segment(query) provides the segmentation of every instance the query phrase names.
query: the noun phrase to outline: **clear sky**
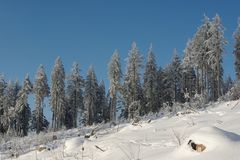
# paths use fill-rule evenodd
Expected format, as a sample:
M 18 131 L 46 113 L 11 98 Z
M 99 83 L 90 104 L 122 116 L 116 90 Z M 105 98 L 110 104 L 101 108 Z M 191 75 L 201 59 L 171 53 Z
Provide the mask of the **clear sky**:
M 178 53 L 181 55 L 188 39 L 191 38 L 196 31 L 198 26 L 202 24 L 203 15 L 205 14 L 211 18 L 217 13 L 221 16 L 223 25 L 226 29 L 225 36 L 229 43 L 225 48 L 224 57 L 224 65 L 225 75 L 229 74 L 235 78 L 233 65 L 234 61 L 234 57 L 232 53 L 234 42 L 232 35 L 236 28 L 237 24 L 237 20 L 240 15 L 240 1 L 236 0 L 131 0 L 121 0 L 117 1 L 111 0 L 43 0 L 39 1 L 29 0 L 0 0 L 0 73 L 4 73 L 6 79 L 19 79 L 21 82 L 27 72 L 33 81 L 39 64 L 45 65 L 49 81 L 50 79 L 50 74 L 57 56 L 61 57 L 64 65 L 66 73 L 69 73 L 71 66 L 74 61 L 79 62 L 82 70 L 82 76 L 86 74 L 88 68 L 91 64 L 94 66 L 98 80 L 103 80 L 107 83 L 107 64 L 114 50 L 118 48 L 122 60 L 126 58 L 131 45 L 132 41 L 136 41 L 142 54 L 146 55 L 150 44 L 152 42 L 158 65 L 163 67 L 170 62 L 172 55 L 173 49 L 177 48 Z M 123 71 L 126 63 L 122 63 Z

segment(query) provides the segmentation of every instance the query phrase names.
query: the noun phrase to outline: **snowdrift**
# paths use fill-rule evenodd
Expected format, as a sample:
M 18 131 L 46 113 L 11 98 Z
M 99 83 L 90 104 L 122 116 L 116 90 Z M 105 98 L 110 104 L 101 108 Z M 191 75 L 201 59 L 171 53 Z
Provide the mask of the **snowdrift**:
M 196 131 L 186 139 L 184 143 L 177 149 L 172 153 L 172 158 L 178 160 L 182 159 L 187 160 L 209 159 L 228 160 L 235 160 L 240 159 L 240 135 L 220 129 L 216 127 L 205 127 Z M 199 144 L 203 144 L 206 146 L 206 150 L 200 153 L 193 150 L 192 149 L 188 144 L 188 142 L 190 139 Z

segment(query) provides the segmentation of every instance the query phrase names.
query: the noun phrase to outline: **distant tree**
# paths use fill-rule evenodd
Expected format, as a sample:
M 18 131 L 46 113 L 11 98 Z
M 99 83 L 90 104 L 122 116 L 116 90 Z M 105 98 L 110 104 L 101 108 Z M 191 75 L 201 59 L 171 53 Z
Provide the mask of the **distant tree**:
M 3 126 L 5 120 L 4 117 L 5 110 L 3 109 L 6 109 L 4 105 L 4 103 L 5 91 L 7 84 L 5 81 L 4 76 L 0 74 L 0 133 L 4 134 L 6 131 L 4 128 L 4 124 Z
M 158 97 L 157 92 L 157 71 L 157 67 L 155 58 L 154 54 L 152 50 L 152 44 L 149 49 L 148 54 L 147 63 L 145 67 L 144 78 L 143 91 L 146 103 L 146 107 L 144 107 L 144 112 L 146 115 L 149 111 L 156 112 L 158 111 L 158 105 L 157 101 Z
M 196 72 L 196 88 L 197 94 L 200 94 L 204 99 L 208 99 L 207 95 L 206 94 L 208 86 L 207 88 L 207 86 L 209 77 L 209 73 L 210 68 L 208 64 L 209 54 L 207 54 L 209 51 L 209 47 L 208 47 L 206 42 L 209 38 L 210 37 L 209 32 L 209 30 L 211 26 L 211 22 L 207 16 L 204 16 L 203 24 L 199 27 L 197 31 L 192 40 L 191 49 L 192 49 L 192 53 L 191 55 L 192 59 L 192 63 L 194 68 Z
M 96 109 L 94 114 L 94 118 L 96 123 L 100 123 L 104 121 L 104 122 L 108 122 L 110 117 L 110 111 L 108 106 L 109 106 L 107 102 L 105 87 L 105 85 L 103 81 L 100 81 L 102 82 L 98 85 L 97 94 L 97 98 Z
M 37 115 L 36 117 L 37 113 L 35 109 L 34 111 L 33 109 L 32 114 L 30 121 L 30 128 L 32 131 L 36 131 L 37 126 L 37 118 L 36 120 Z M 46 131 L 48 129 L 49 125 L 49 123 L 45 116 L 43 114 L 42 120 L 38 125 L 41 126 L 41 131 Z
M 65 97 L 65 74 L 64 67 L 60 58 L 61 57 L 57 57 L 51 77 L 52 77 L 51 94 L 51 108 L 53 113 L 52 118 L 52 127 L 55 132 L 65 126 L 65 109 L 66 104 Z
M 18 96 L 17 96 L 20 90 L 21 90 L 21 86 L 20 86 L 18 81 L 15 82 L 11 81 L 7 84 L 5 95 L 4 94 L 3 108 L 4 112 L 2 117 L 3 119 L 3 127 L 7 133 L 7 134 L 11 136 L 15 136 L 16 134 L 16 117 L 17 117 L 16 113 L 15 109 L 16 111 L 15 105 L 16 107 L 16 101 Z
M 235 68 L 237 79 L 238 80 L 240 80 L 240 19 L 239 17 L 238 24 L 237 28 L 234 34 L 235 42 L 234 50 L 235 58 Z
M 92 125 L 94 121 L 94 113 L 96 113 L 97 101 L 98 100 L 97 97 L 98 85 L 96 77 L 93 66 L 90 66 L 87 73 L 85 84 L 84 101 L 84 105 L 86 113 L 85 112 L 86 118 L 86 125 Z
M 120 88 L 120 82 L 122 75 L 120 62 L 120 58 L 119 54 L 117 50 L 115 50 L 110 61 L 108 65 L 109 71 L 108 70 L 108 75 L 110 82 L 110 121 L 116 121 L 116 115 L 117 109 L 116 111 L 117 105 L 117 95 Z
M 187 45 L 184 51 L 184 56 L 182 64 L 182 89 L 185 95 L 189 95 L 189 98 L 184 100 L 188 101 L 195 95 L 196 91 L 196 75 L 195 73 L 192 54 L 193 50 L 193 44 L 192 40 L 189 40 L 187 43 Z
M 25 78 L 22 89 L 19 91 L 18 96 L 16 101 L 15 112 L 16 118 L 15 116 L 16 126 L 16 132 L 17 136 L 27 136 L 29 127 L 29 122 L 31 115 L 31 110 L 28 103 L 28 96 L 32 91 L 33 87 L 31 82 L 30 81 L 28 74 Z
M 223 76 L 222 57 L 224 49 L 224 46 L 227 42 L 224 37 L 224 28 L 222 24 L 221 25 L 221 20 L 219 15 L 216 15 L 214 18 L 208 33 L 210 36 L 206 41 L 206 45 L 208 48 L 209 49 L 207 53 L 209 58 L 208 59 L 208 64 L 210 67 L 212 71 L 212 80 L 213 96 L 213 100 L 218 100 L 216 99 L 223 95 Z
M 162 109 L 164 100 L 163 98 L 164 96 L 163 90 L 164 88 L 164 81 L 163 83 L 164 79 L 164 71 L 160 66 L 159 69 L 157 71 L 157 87 L 156 91 L 157 101 L 156 99 L 157 103 L 157 107 L 158 107 L 157 109 L 158 111 Z
M 161 91 L 160 93 L 162 96 L 163 103 L 167 104 L 168 106 L 172 106 L 174 101 L 174 78 L 172 74 L 173 74 L 172 71 L 171 65 L 170 64 L 168 65 L 161 71 L 160 71 L 159 75 L 161 78 L 162 85 L 161 87 Z
M 123 95 L 125 108 L 125 118 L 131 119 L 134 118 L 135 113 L 133 112 L 139 112 L 142 106 L 138 106 L 142 104 L 140 101 L 142 101 L 142 89 L 140 76 L 141 74 L 141 69 L 143 65 L 143 58 L 139 51 L 135 42 L 134 43 L 133 41 L 132 46 L 129 52 L 127 60 L 127 68 L 126 73 L 124 77 L 123 91 Z M 130 106 L 135 106 L 131 108 Z M 137 110 L 136 108 L 137 106 Z
M 182 76 L 182 70 L 180 57 L 177 54 L 177 52 L 175 48 L 173 54 L 173 59 L 170 65 L 171 72 L 169 76 L 174 76 L 171 78 L 173 81 L 173 83 L 174 87 L 173 85 L 174 91 L 173 89 L 174 101 L 176 102 L 180 102 L 184 101 L 181 99 L 183 98 L 182 95 L 182 90 L 181 92 L 182 86 L 181 82 Z
M 224 82 L 223 89 L 223 94 L 225 95 L 234 85 L 234 83 L 230 76 L 231 75 L 228 75 Z
M 33 114 L 36 124 L 36 129 L 35 127 L 36 133 L 40 133 L 40 131 L 42 131 L 46 129 L 44 123 L 44 116 L 43 112 L 44 102 L 44 98 L 48 97 L 50 93 L 50 90 L 47 81 L 47 77 L 45 73 L 45 71 L 43 65 L 40 65 L 38 69 L 38 71 L 35 78 L 35 83 L 33 87 L 33 91 L 35 95 L 35 107 L 34 116 Z
M 77 63 L 73 63 L 71 74 L 68 78 L 67 84 L 66 99 L 67 104 L 66 107 L 67 107 L 66 111 L 65 124 L 67 128 L 75 128 L 77 127 L 77 123 L 79 110 L 82 117 L 83 113 L 84 106 L 83 101 L 83 93 L 84 81 L 81 75 L 80 76 L 80 71 L 79 64 Z

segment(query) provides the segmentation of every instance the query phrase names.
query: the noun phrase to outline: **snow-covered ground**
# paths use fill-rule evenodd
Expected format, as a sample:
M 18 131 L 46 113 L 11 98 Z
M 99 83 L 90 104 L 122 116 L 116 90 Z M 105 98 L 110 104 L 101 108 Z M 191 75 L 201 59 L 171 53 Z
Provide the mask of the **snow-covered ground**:
M 73 160 L 77 159 L 82 160 L 168 160 L 211 160 L 215 159 L 220 160 L 240 160 L 240 103 L 235 107 L 234 107 L 237 101 L 218 103 L 212 105 L 205 110 L 194 113 L 169 117 L 163 117 L 153 120 L 149 123 L 146 121 L 142 121 L 140 125 L 134 125 L 126 123 L 110 128 L 105 126 L 97 131 L 95 136 L 93 136 L 88 139 L 84 138 L 85 133 L 91 132 L 92 128 L 78 129 L 55 133 L 49 133 L 45 135 L 34 136 L 15 140 L 15 144 L 21 143 L 22 144 L 27 143 L 29 147 L 18 147 L 24 150 L 20 156 L 16 159 L 23 160 L 56 160 L 60 159 L 69 160 Z M 196 152 L 189 147 L 188 142 L 190 139 L 197 143 L 205 145 L 206 149 L 202 152 Z M 36 149 L 41 142 L 50 150 L 37 151 Z M 5 150 L 0 157 L 2 160 L 10 151 Z M 57 135 L 57 140 L 52 141 L 52 135 Z M 3 151 L 3 145 L 2 143 L 1 150 Z

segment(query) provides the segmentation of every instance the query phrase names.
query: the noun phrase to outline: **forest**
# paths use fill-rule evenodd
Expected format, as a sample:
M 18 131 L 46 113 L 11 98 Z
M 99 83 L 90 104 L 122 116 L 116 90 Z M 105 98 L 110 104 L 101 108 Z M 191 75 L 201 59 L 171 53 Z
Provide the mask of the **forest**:
M 182 59 L 176 49 L 173 50 L 173 56 L 171 62 L 166 66 L 162 67 L 157 65 L 154 50 L 152 45 L 150 45 L 146 59 L 146 63 L 144 65 L 144 59 L 135 41 L 133 42 L 129 51 L 126 64 L 126 69 L 123 73 L 120 54 L 115 50 L 108 64 L 108 70 L 109 88 L 106 89 L 103 81 L 98 82 L 94 69 L 94 65 L 89 67 L 86 77 L 82 77 L 78 63 L 73 63 L 71 73 L 67 74 L 65 72 L 63 63 L 60 57 L 57 57 L 51 75 L 51 84 L 48 83 L 48 78 L 45 72 L 44 66 L 40 65 L 37 71 L 33 83 L 27 74 L 22 84 L 18 81 L 7 81 L 2 74 L 0 77 L 0 132 L 2 135 L 17 136 L 27 136 L 29 132 L 34 132 L 38 133 L 50 130 L 55 131 L 93 125 L 94 124 L 112 122 L 116 123 L 122 120 L 135 121 L 147 114 L 162 112 L 174 112 L 189 107 L 193 109 L 198 109 L 204 107 L 208 103 L 220 100 L 232 100 L 240 98 L 240 85 L 237 80 L 240 79 L 240 22 L 234 33 L 235 44 L 233 50 L 235 57 L 235 61 L 236 81 L 232 80 L 230 76 L 224 77 L 223 57 L 224 47 L 228 43 L 224 36 L 224 27 L 218 14 L 211 19 L 206 16 L 203 17 L 203 22 L 197 29 L 194 35 L 187 41 Z M 45 99 L 49 99 L 52 115 L 51 124 L 44 115 Z M 34 95 L 34 106 L 30 107 L 28 100 L 30 94 Z

